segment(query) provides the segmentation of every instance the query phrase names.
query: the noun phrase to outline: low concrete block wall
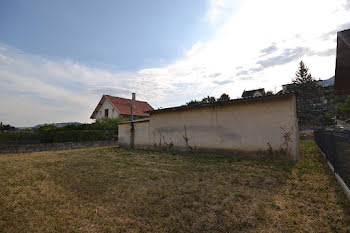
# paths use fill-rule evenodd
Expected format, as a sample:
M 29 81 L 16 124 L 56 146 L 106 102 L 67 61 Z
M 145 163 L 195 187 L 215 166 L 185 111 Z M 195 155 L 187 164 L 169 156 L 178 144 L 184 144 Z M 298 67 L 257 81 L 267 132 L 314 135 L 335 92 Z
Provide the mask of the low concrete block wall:
M 42 143 L 38 144 L 16 145 L 1 145 L 0 143 L 0 154 L 9 153 L 23 153 L 30 152 L 49 151 L 64 150 L 75 149 L 93 147 L 108 146 L 117 145 L 117 141 L 86 141 L 84 142 L 75 142 L 53 143 Z

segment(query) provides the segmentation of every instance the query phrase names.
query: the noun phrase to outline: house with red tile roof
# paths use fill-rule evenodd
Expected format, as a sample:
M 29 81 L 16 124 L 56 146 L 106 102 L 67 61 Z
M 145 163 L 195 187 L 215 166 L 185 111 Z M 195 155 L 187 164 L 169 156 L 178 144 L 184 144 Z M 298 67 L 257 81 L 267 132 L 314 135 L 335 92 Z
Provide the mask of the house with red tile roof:
M 95 109 L 90 118 L 93 119 L 100 119 L 105 117 L 112 118 L 116 118 L 120 116 L 130 117 L 131 113 L 131 108 L 132 100 L 124 98 L 107 95 L 103 95 L 101 99 Z M 144 101 L 140 101 L 136 100 L 135 102 L 135 106 L 133 110 L 134 119 L 146 118 L 149 117 L 149 113 L 146 112 L 154 109 L 148 103 Z

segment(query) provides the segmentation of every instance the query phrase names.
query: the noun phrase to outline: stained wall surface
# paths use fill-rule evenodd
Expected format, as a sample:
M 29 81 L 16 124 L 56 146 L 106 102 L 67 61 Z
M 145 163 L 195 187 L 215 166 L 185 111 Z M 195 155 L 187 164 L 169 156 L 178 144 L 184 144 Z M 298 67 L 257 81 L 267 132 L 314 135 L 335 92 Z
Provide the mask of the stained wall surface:
M 282 96 L 271 98 L 261 98 L 254 100 L 240 101 L 222 105 L 218 104 L 193 108 L 173 109 L 152 112 L 150 117 L 149 122 L 135 123 L 135 146 L 139 145 L 144 148 L 163 149 L 169 149 L 227 154 L 235 154 L 247 157 L 256 157 L 281 156 L 288 160 L 296 160 L 298 157 L 299 143 L 295 99 L 295 95 L 282 95 Z M 119 132 L 121 143 L 130 141 L 130 125 L 127 137 L 125 126 L 120 125 Z
M 140 122 L 135 122 L 134 125 L 134 143 L 136 147 L 141 148 L 149 148 L 149 121 L 144 121 Z M 130 144 L 130 130 L 131 128 L 130 123 L 126 123 L 122 124 L 118 124 L 118 144 L 125 146 L 129 146 Z

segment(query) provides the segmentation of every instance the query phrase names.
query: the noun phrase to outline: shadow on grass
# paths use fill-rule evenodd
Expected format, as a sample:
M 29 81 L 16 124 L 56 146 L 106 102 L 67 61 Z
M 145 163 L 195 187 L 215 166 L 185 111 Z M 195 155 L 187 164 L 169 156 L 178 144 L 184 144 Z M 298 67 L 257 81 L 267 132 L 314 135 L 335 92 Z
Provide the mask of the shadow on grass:
M 223 155 L 212 153 L 205 153 L 203 152 L 199 153 L 172 151 L 165 151 L 149 149 L 133 149 L 116 147 L 109 149 L 115 152 L 128 151 L 131 153 L 154 154 L 165 156 L 177 156 L 188 159 L 194 162 L 219 162 L 230 163 L 245 162 L 249 162 L 261 165 L 274 166 L 279 167 L 287 171 L 291 171 L 297 162 L 268 159 L 258 159 L 234 155 Z

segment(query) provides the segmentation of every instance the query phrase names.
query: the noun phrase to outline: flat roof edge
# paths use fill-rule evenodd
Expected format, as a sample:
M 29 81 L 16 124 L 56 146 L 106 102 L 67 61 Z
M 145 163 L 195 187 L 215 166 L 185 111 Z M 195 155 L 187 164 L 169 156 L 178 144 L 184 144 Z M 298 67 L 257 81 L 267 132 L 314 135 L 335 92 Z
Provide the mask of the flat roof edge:
M 133 120 L 133 123 L 144 122 L 150 121 L 149 120 L 149 118 L 147 118 L 143 119 Z M 118 122 L 118 124 L 129 124 L 132 122 L 130 121 L 126 121 L 122 122 Z
M 187 106 L 185 105 L 174 107 L 159 109 L 150 111 L 146 111 L 151 114 L 154 113 L 164 112 L 171 111 L 177 111 L 191 109 L 204 107 L 217 106 L 229 105 L 232 104 L 246 102 L 261 101 L 273 99 L 283 98 L 293 96 L 296 94 L 292 92 L 287 92 L 287 93 L 271 95 L 264 96 L 258 97 L 253 97 L 234 99 L 229 101 L 223 102 L 218 102 L 210 104 L 204 104 Z

